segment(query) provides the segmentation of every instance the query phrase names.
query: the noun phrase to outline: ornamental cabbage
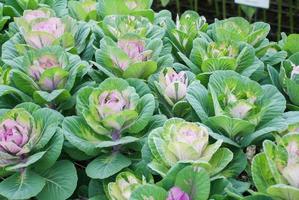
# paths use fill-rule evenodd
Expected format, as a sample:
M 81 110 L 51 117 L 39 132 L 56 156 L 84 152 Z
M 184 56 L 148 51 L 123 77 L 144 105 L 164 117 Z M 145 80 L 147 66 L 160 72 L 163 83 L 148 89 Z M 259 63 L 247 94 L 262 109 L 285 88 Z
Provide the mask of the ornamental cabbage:
M 16 89 L 20 91 L 14 93 L 23 93 L 32 98 L 33 101 L 41 105 L 47 105 L 59 109 L 66 109 L 72 106 L 71 93 L 74 92 L 73 88 L 77 85 L 77 81 L 82 79 L 89 69 L 89 65 L 87 62 L 81 61 L 79 57 L 66 52 L 59 46 L 54 46 L 50 47 L 47 47 L 37 50 L 28 51 L 24 56 L 20 57 L 20 61 L 15 65 L 11 66 L 14 68 L 10 72 L 10 86 L 0 86 L 9 91 L 16 90 Z M 61 108 L 62 103 L 66 103 L 68 101 L 69 105 L 64 104 Z
M 80 90 L 77 99 L 77 103 L 76 107 L 78 116 L 73 116 L 65 118 L 63 125 L 67 139 L 72 144 L 82 151 L 89 155 L 94 155 L 94 152 L 98 152 L 97 149 L 105 147 L 109 147 L 125 143 L 129 143 L 137 140 L 136 136 L 144 129 L 153 114 L 155 106 L 154 98 L 151 94 L 141 95 L 138 93 L 134 87 L 130 86 L 128 82 L 119 78 L 108 78 L 95 88 L 87 87 Z M 87 144 L 94 147 L 92 149 L 86 148 Z M 80 144 L 80 141 L 84 141 L 86 145 Z
M 207 89 L 197 81 L 193 82 L 189 87 L 187 93 L 187 100 L 196 112 L 201 121 L 216 131 L 240 144 L 245 146 L 250 144 L 253 141 L 260 138 L 273 131 L 281 131 L 286 127 L 282 115 L 286 106 L 286 101 L 282 94 L 272 85 L 266 85 L 262 86 L 246 77 L 232 71 L 217 71 L 210 77 Z M 231 140 L 230 140 L 230 143 L 239 146 Z
M 59 132 L 60 128 L 58 127 L 62 120 L 63 116 L 56 111 L 46 108 L 42 108 L 32 103 L 23 103 L 12 109 L 1 112 L 0 121 L 0 173 L 3 178 L 2 182 L 0 184 L 0 195 L 1 195 L 9 199 L 29 199 L 39 194 L 45 185 L 45 179 L 40 175 L 54 165 L 60 154 L 63 143 L 63 136 Z M 8 192 L 5 188 L 10 187 L 10 182 L 13 182 L 15 187 L 20 188 L 24 187 L 23 184 L 29 184 L 37 186 L 29 192 L 23 193 L 18 191 Z
M 209 162 L 213 156 L 219 149 L 223 141 L 220 140 L 213 144 L 209 145 L 209 130 L 203 125 L 197 123 L 187 122 L 185 120 L 178 118 L 171 118 L 165 122 L 163 127 L 157 128 L 151 131 L 148 137 L 148 144 L 152 154 L 153 158 L 152 162 L 148 165 L 151 169 L 161 174 L 162 176 L 165 175 L 169 168 L 170 168 L 179 162 L 188 163 L 194 163 Z M 228 154 L 232 153 L 229 150 Z M 228 155 L 229 158 L 233 155 Z
M 162 52 L 163 43 L 161 39 L 157 38 L 150 40 L 146 40 L 141 38 L 137 35 L 133 34 L 127 34 L 115 42 L 109 37 L 104 37 L 101 41 L 101 48 L 97 50 L 95 54 L 96 62 L 95 64 L 100 70 L 108 75 L 112 74 L 118 77 L 129 78 L 138 78 L 145 79 L 156 71 L 160 67 L 162 66 L 157 64 L 162 60 L 166 58 L 171 55 L 163 55 Z
M 19 29 L 25 40 L 28 45 L 34 48 L 41 48 L 49 46 L 55 44 L 60 44 L 62 43 L 65 48 L 70 48 L 74 43 L 74 38 L 72 34 L 72 25 L 74 22 L 69 17 L 61 18 L 55 17 L 54 11 L 44 8 L 36 10 L 29 10 L 25 11 L 22 17 L 15 18 L 15 21 Z

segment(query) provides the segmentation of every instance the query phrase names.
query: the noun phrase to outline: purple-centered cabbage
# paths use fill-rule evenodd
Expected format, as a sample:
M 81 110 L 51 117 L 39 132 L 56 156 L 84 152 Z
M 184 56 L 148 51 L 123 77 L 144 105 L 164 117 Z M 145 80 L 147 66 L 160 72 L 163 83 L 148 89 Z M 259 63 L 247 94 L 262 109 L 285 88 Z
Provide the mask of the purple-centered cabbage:
M 7 119 L 0 124 L 0 151 L 3 152 L 13 155 L 17 155 L 20 156 L 25 153 L 23 149 L 24 145 L 29 141 L 30 133 L 30 129 L 29 124 L 26 124 L 26 123 L 19 120 Z
M 60 122 L 61 116 L 55 111 L 46 108 L 42 108 L 32 103 L 24 103 L 19 105 L 15 108 L 11 109 L 5 112 L 0 114 L 0 170 L 8 170 L 13 171 L 21 167 L 15 167 L 16 164 L 23 163 L 23 167 L 27 166 L 26 162 L 32 162 L 29 157 L 34 154 L 39 154 L 34 159 L 35 162 L 42 157 L 46 150 L 41 150 L 49 141 L 54 134 L 56 128 Z M 48 126 L 53 126 L 52 131 L 47 128 Z M 48 118 L 43 119 L 44 115 Z M 44 151 L 44 153 L 40 153 L 38 152 Z M 9 167 L 13 167 L 11 170 Z
M 151 152 L 153 156 L 153 159 L 149 166 L 154 170 L 155 170 L 157 166 L 161 166 L 164 168 L 169 168 L 173 166 L 179 162 L 190 162 L 209 161 L 213 155 L 218 149 L 222 143 L 221 139 L 214 144 L 209 145 L 209 133 L 207 128 L 201 124 L 189 122 L 179 118 L 171 118 L 165 122 L 163 127 L 157 128 L 150 132 L 148 138 L 148 142 Z M 213 152 L 208 150 L 213 147 Z
M 129 40 L 125 39 L 124 40 L 120 40 L 117 44 L 119 48 L 123 50 L 131 60 L 132 63 L 146 61 L 150 53 L 151 52 L 145 51 L 145 45 L 144 41 L 140 40 Z M 127 69 L 128 65 L 129 67 L 129 63 L 127 60 L 123 61 L 119 61 L 117 57 L 113 57 L 112 60 L 113 58 L 114 63 L 118 66 L 123 70 Z
M 165 93 L 166 96 L 171 99 L 171 101 L 175 103 L 184 98 L 185 98 L 187 92 L 188 82 L 188 78 L 185 72 L 182 71 L 178 73 L 171 68 L 166 68 L 165 70 L 160 73 L 159 82 L 159 84 L 161 88 L 163 93 Z
M 66 17 L 62 18 L 55 17 L 55 13 L 53 10 L 45 8 L 39 8 L 41 9 L 24 11 L 23 17 L 14 18 L 16 23 L 27 44 L 34 48 L 38 48 L 38 49 L 55 44 L 60 44 L 60 43 L 64 46 L 69 47 L 69 45 L 73 45 L 74 40 L 72 30 L 74 24 L 71 18 Z

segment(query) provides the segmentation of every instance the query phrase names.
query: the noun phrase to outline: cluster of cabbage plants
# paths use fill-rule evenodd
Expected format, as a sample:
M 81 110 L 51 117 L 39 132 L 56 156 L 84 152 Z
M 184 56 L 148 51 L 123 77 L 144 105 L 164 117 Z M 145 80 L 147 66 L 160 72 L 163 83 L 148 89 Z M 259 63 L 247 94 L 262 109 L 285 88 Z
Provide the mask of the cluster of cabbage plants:
M 176 17 L 166 10 L 156 12 L 151 9 L 152 0 L 51 0 L 19 0 L 0 3 L 1 68 L 0 73 L 0 200 L 17 199 L 62 200 L 69 199 L 112 200 L 299 200 L 299 34 L 283 35 L 281 41 L 276 42 L 266 39 L 271 27 L 263 22 L 251 23 L 240 17 L 217 20 L 209 24 L 204 17 L 193 11 L 187 11 Z

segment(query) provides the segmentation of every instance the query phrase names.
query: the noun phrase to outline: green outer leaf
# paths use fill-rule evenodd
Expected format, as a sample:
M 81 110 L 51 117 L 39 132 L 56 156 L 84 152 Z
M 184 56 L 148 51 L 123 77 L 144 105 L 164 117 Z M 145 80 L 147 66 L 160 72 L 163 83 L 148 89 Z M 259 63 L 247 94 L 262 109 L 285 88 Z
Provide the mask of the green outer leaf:
M 94 147 L 96 146 L 92 142 L 88 141 L 89 138 L 93 140 L 99 141 L 101 140 L 97 138 L 97 134 L 88 126 L 82 117 L 76 116 L 69 116 L 71 117 L 66 117 L 63 121 L 62 126 L 63 132 L 67 140 L 74 146 L 88 155 L 96 155 L 100 152 Z
M 123 169 L 131 165 L 131 160 L 123 155 L 118 153 L 114 153 L 111 155 L 104 155 L 97 158 L 88 164 L 86 168 L 86 172 L 89 177 L 96 179 L 104 179 L 109 177 L 117 173 Z
M 213 156 L 209 161 L 209 163 L 211 166 L 212 171 L 210 172 L 211 176 L 215 175 L 220 172 L 232 161 L 233 157 L 233 153 L 227 148 L 220 148 Z
M 34 150 L 38 150 L 44 147 L 49 141 L 57 131 L 57 127 L 59 126 L 62 121 L 63 117 L 60 113 L 54 110 L 47 108 L 42 108 L 40 109 L 35 111 L 32 115 L 34 117 L 36 124 L 37 128 L 41 131 L 40 137 L 36 145 L 34 146 Z
M 39 87 L 29 76 L 22 72 L 18 70 L 12 70 L 11 73 L 11 80 L 16 87 L 25 93 L 31 96 L 35 92 L 33 91 L 39 90 Z
M 148 94 L 142 97 L 141 97 L 138 103 L 137 108 L 139 115 L 135 122 L 130 127 L 128 131 L 131 133 L 137 133 L 144 129 L 147 125 L 149 121 L 153 115 L 155 108 L 155 100 L 153 95 L 152 94 Z
M 245 147 L 249 145 L 254 141 L 265 136 L 266 135 L 272 132 L 278 131 L 279 132 L 287 129 L 287 124 L 285 120 L 281 117 L 277 117 L 279 118 L 275 118 L 262 126 L 256 131 L 253 133 L 248 135 L 243 138 L 242 139 L 240 143 L 242 147 Z
M 261 153 L 257 155 L 253 159 L 251 167 L 253 181 L 255 184 L 255 185 L 259 192 L 267 193 L 266 192 L 268 187 L 272 186 L 270 185 L 275 185 L 276 183 L 273 176 L 270 171 L 265 153 Z
M 299 34 L 290 34 L 287 38 L 286 43 L 284 45 L 283 49 L 289 52 L 289 54 L 293 54 L 297 52 L 299 52 L 299 45 L 298 47 L 297 42 L 299 39 Z
M 160 182 L 157 183 L 157 185 L 162 187 L 168 190 L 174 185 L 176 177 L 179 172 L 180 171 L 189 164 L 186 163 L 178 163 L 172 167 L 171 168 L 163 178 Z
M 212 72 L 218 70 L 236 70 L 237 66 L 237 61 L 233 58 L 227 57 L 229 58 L 224 57 L 222 58 L 210 58 L 204 61 L 203 62 L 201 66 L 203 72 Z
M 0 184 L 0 195 L 1 195 L 9 199 L 30 199 L 30 198 L 35 196 L 42 190 L 45 185 L 45 179 L 39 175 L 34 172 L 27 169 L 22 173 L 16 173 L 13 175 L 7 178 L 3 181 Z
M 75 190 L 77 185 L 78 178 L 75 166 L 72 162 L 66 160 L 62 160 L 58 162 L 54 165 L 54 166 L 43 173 L 41 174 L 44 178 L 46 182 L 46 184 L 42 191 L 37 195 L 37 199 L 44 200 L 64 200 L 69 198 Z
M 146 184 L 139 187 L 136 190 L 135 189 L 131 195 L 130 200 L 165 200 L 167 197 L 168 193 L 162 188 L 155 185 Z
M 276 184 L 278 185 L 274 185 L 268 188 L 267 191 L 272 197 L 279 198 L 285 200 L 298 200 L 299 194 L 299 189 L 288 185 L 280 184 Z
M 21 91 L 13 87 L 6 85 L 0 85 L 0 97 L 2 97 L 9 94 L 14 95 L 15 95 L 21 98 L 22 101 L 30 102 L 32 101 L 31 97 L 30 97 Z
M 46 151 L 46 152 L 42 158 L 36 162 L 34 166 L 34 170 L 40 172 L 46 170 L 54 165 L 54 164 L 60 155 L 62 148 L 64 140 L 64 138 L 63 133 L 61 129 L 59 129 L 49 142 L 44 148 Z
M 41 159 L 46 152 L 47 151 L 42 151 L 28 157 L 25 162 L 22 162 L 16 165 L 9 167 L 6 168 L 6 170 L 11 171 L 18 169 L 27 167 L 35 163 L 40 159 Z
M 200 119 L 204 122 L 208 119 L 208 117 L 212 115 L 214 111 L 213 109 L 213 105 L 212 104 L 211 99 L 207 90 L 203 85 L 201 85 L 199 81 L 194 81 L 194 82 L 190 84 L 188 88 L 186 97 L 187 101 L 191 104 L 192 108 L 193 108 Z
M 15 108 L 23 108 L 28 111 L 28 112 L 32 114 L 34 112 L 41 108 L 39 105 L 29 102 L 25 102 L 20 104 L 19 103 L 16 107 L 15 105 Z
M 157 63 L 154 61 L 145 61 L 143 62 L 135 63 L 130 65 L 123 73 L 123 77 L 126 78 L 137 78 L 146 79 L 157 70 Z
M 236 177 L 242 173 L 245 169 L 247 165 L 247 159 L 246 154 L 241 150 L 237 150 L 239 151 L 234 152 L 234 156 L 233 159 L 228 165 L 222 172 L 221 174 L 225 176 L 226 177 Z
M 64 89 L 57 89 L 59 90 L 54 90 L 51 92 L 50 93 L 45 91 L 36 91 L 33 93 L 33 97 L 34 101 L 38 103 L 39 104 L 56 103 L 62 103 L 70 98 L 71 97 L 70 92 Z
M 233 118 L 229 117 L 225 115 L 221 115 L 223 116 L 218 116 L 210 117 L 208 121 L 208 124 L 212 127 L 220 131 L 221 133 L 222 131 L 224 135 L 228 135 L 230 138 L 234 138 L 237 136 L 242 135 L 246 135 L 252 133 L 255 129 L 255 125 L 247 121 L 241 119 Z
M 119 140 L 113 141 L 103 141 L 96 144 L 96 147 L 101 148 L 111 147 L 119 145 L 129 144 L 135 142 L 137 142 L 139 139 L 135 137 L 127 136 L 123 136 L 125 137 L 121 137 Z
M 76 100 L 76 111 L 78 115 L 82 115 L 82 114 L 84 110 L 85 109 L 89 107 L 89 97 L 92 92 L 94 88 L 90 87 L 85 87 L 81 89 L 78 92 L 78 94 Z
M 178 173 L 176 177 L 175 186 L 179 187 L 180 188 L 189 195 L 190 199 L 195 200 L 207 200 L 209 196 L 210 190 L 210 179 L 208 173 L 202 168 L 195 168 L 191 166 L 187 166 Z
M 299 96 L 298 94 L 299 84 L 298 84 L 294 81 L 287 78 L 286 77 L 286 81 L 285 79 L 287 93 L 292 103 L 296 105 L 299 105 Z

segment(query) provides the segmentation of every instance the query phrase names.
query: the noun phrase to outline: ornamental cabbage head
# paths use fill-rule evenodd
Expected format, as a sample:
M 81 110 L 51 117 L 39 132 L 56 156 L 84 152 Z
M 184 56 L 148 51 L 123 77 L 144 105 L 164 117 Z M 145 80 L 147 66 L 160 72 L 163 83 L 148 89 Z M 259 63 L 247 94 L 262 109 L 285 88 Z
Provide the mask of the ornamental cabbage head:
M 81 61 L 79 57 L 68 53 L 60 46 L 54 46 L 50 47 L 46 47 L 38 50 L 27 51 L 25 55 L 20 60 L 17 65 L 13 66 L 13 68 L 10 72 L 10 85 L 31 97 L 36 103 L 43 105 L 45 104 L 50 105 L 55 105 L 56 109 L 61 103 L 71 99 L 71 92 L 73 88 L 77 83 L 78 80 L 81 80 L 89 68 L 89 64 L 87 62 Z
M 175 103 L 185 98 L 187 92 L 187 88 L 189 83 L 188 78 L 186 72 L 182 71 L 178 73 L 171 68 L 167 68 L 160 73 L 159 81 L 159 85 L 163 93 L 167 97 L 173 102 Z
M 192 73 L 198 74 L 198 79 L 205 83 L 206 83 L 210 74 L 217 70 L 233 70 L 241 74 L 249 77 L 255 72 L 260 65 L 261 61 L 255 58 L 255 52 L 252 46 L 242 42 L 230 41 L 213 41 L 208 35 L 196 38 L 193 42 L 193 47 L 190 54 L 188 59 L 184 54 L 180 54 L 181 58 L 185 61 L 186 65 L 194 72 Z
M 130 86 L 128 82 L 119 78 L 108 78 L 95 88 L 87 87 L 79 91 L 76 108 L 79 116 L 67 117 L 64 121 L 63 125 L 67 139 L 72 144 L 87 154 L 93 155 L 99 149 L 105 147 L 109 147 L 125 143 L 133 142 L 137 140 L 136 136 L 145 128 L 152 116 L 155 108 L 155 104 L 154 97 L 150 94 L 139 94 L 134 87 Z M 92 150 L 85 145 L 78 145 L 81 141 L 89 145 L 94 146 Z M 79 127 L 78 129 L 74 127 Z
M 160 127 L 151 131 L 148 137 L 148 144 L 152 154 L 153 158 L 152 162 L 149 165 L 150 168 L 161 173 L 160 169 L 167 169 L 173 166 L 179 162 L 195 163 L 199 163 L 202 161 L 208 162 L 221 145 L 222 141 L 220 140 L 214 144 L 209 145 L 209 130 L 203 125 L 196 123 L 188 122 L 182 119 L 178 118 L 173 118 L 166 121 L 163 127 Z M 211 151 L 207 150 L 209 149 L 214 149 Z
M 16 171 L 27 168 L 42 159 L 47 159 L 46 152 L 50 150 L 45 147 L 50 141 L 52 137 L 56 134 L 58 124 L 61 122 L 61 115 L 55 111 L 45 108 L 41 109 L 39 106 L 31 103 L 25 103 L 17 105 L 18 106 L 1 114 L 0 121 L 0 169 L 7 172 Z M 59 154 L 57 151 L 58 155 L 53 154 L 55 160 L 50 161 L 49 165 L 53 165 Z M 63 138 L 59 137 L 61 141 L 56 141 L 60 149 L 62 148 L 62 142 Z M 49 166 L 45 166 L 47 169 Z
M 299 136 L 298 132 L 294 132 L 286 134 L 282 138 L 277 136 L 276 145 L 274 142 L 266 140 L 263 144 L 263 152 L 255 156 L 252 165 L 252 173 L 254 182 L 259 192 L 268 193 L 271 197 L 289 200 L 297 198 L 299 193 L 299 178 L 298 174 L 299 170 Z M 265 182 L 264 176 L 270 181 Z
M 104 37 L 101 41 L 101 48 L 96 51 L 95 55 L 96 61 L 95 66 L 105 73 L 109 72 L 119 77 L 128 78 L 136 78 L 147 79 L 147 77 L 155 72 L 159 66 L 158 65 L 158 60 L 163 58 L 162 52 L 162 48 L 163 44 L 161 39 L 157 38 L 150 40 L 146 40 L 141 38 L 137 35 L 133 34 L 128 34 L 120 38 L 116 43 L 108 37 Z
M 284 111 L 286 106 L 286 102 L 282 94 L 272 85 L 266 85 L 262 86 L 246 77 L 232 71 L 217 71 L 210 77 L 207 89 L 198 82 L 193 82 L 188 89 L 187 100 L 191 105 L 203 122 L 214 130 L 232 139 L 242 145 L 248 145 L 254 140 L 273 131 L 279 131 L 285 128 L 284 118 L 282 120 L 282 114 Z
M 60 18 L 56 17 L 54 11 L 50 9 L 44 8 L 39 8 L 41 9 L 24 11 L 24 13 L 22 17 L 15 18 L 15 21 L 19 29 L 27 44 L 32 47 L 38 49 L 56 44 L 64 46 L 65 48 L 69 48 L 73 47 L 74 43 L 74 23 L 72 19 L 68 17 Z

